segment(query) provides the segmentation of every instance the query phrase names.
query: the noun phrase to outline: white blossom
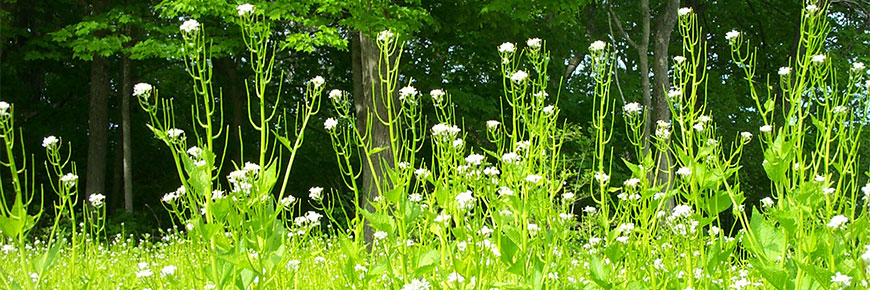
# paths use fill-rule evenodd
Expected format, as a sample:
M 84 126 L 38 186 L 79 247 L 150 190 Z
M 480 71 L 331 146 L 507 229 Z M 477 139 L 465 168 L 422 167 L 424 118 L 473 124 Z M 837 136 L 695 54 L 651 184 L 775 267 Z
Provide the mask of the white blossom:
M 834 283 L 840 284 L 842 286 L 850 286 L 851 284 L 852 277 L 839 273 L 841 272 L 836 272 L 831 278 L 831 282 Z
M 150 94 L 153 89 L 152 85 L 151 85 L 147 83 L 137 83 L 133 88 L 133 96 L 138 97 L 142 96 L 147 98 Z
M 817 6 L 813 4 L 806 6 L 805 10 L 811 14 L 812 14 L 818 11 L 819 10 L 818 6 Z
M 505 186 L 501 186 L 498 191 L 499 195 L 502 196 L 512 196 L 514 195 L 514 191 L 510 189 L 511 188 Z
M 467 190 L 458 194 L 455 198 L 460 208 L 463 209 L 469 210 L 473 208 L 474 207 L 475 199 L 472 193 L 472 192 Z
M 862 62 L 855 62 L 854 64 L 853 62 L 852 69 L 854 71 L 861 71 L 865 69 L 865 64 Z
M 555 107 L 552 105 L 550 105 L 545 107 L 541 110 L 546 114 L 551 114 L 555 111 Z
M 330 91 L 328 95 L 329 99 L 330 99 L 335 102 L 340 102 L 342 98 L 343 94 L 342 90 L 334 89 Z
M 825 62 L 826 60 L 826 55 L 822 54 L 818 54 L 820 55 L 816 55 L 812 56 L 811 61 L 817 64 L 821 64 Z
M 10 104 L 4 101 L 0 101 L 0 116 L 8 116 L 9 114 L 9 110 L 11 106 Z
M 379 42 L 383 42 L 391 40 L 394 36 L 394 34 L 392 31 L 388 30 L 384 30 L 379 33 L 377 39 Z
M 416 279 L 413 279 L 402 287 L 401 290 L 428 290 L 432 287 L 431 286 L 425 279 L 420 279 L 414 278 Z
M 97 193 L 94 193 L 89 196 L 89 201 L 93 206 L 98 208 L 102 206 L 106 197 L 105 195 Z
M 605 49 L 606 47 L 606 43 L 600 40 L 598 40 L 590 44 L 589 49 L 590 51 L 595 52 L 601 51 Z
M 521 83 L 527 80 L 528 76 L 529 75 L 525 72 L 521 70 L 517 70 L 519 71 L 514 72 L 510 77 L 511 80 L 516 83 Z
M 745 132 L 741 132 L 741 136 L 744 140 L 746 142 L 750 141 L 753 136 L 752 133 L 744 131 Z
M 625 187 L 633 188 L 637 186 L 641 181 L 640 179 L 636 178 L 632 178 L 627 180 L 623 183 Z
M 731 30 L 733 31 L 728 32 L 725 37 L 729 42 L 733 42 L 739 37 L 741 33 L 740 32 L 736 30 Z
M 831 219 L 827 225 L 829 227 L 833 229 L 845 229 L 846 225 L 846 223 L 850 220 L 846 217 L 842 215 L 838 215 L 831 218 Z
M 313 200 L 319 201 L 322 200 L 323 196 L 322 197 L 323 188 L 321 187 L 311 187 L 309 190 L 309 197 Z
M 200 25 L 198 21 L 194 19 L 191 19 L 184 22 L 180 25 L 180 29 L 182 32 L 189 33 L 194 32 L 198 30 Z
M 536 184 L 536 183 L 540 182 L 543 178 L 542 176 L 534 174 L 529 174 L 531 175 L 526 176 L 525 181 Z
M 781 76 L 786 76 L 790 74 L 792 70 L 790 67 L 780 67 L 778 71 L 778 74 Z
M 163 267 L 161 270 L 161 275 L 163 276 L 167 276 L 174 275 L 177 269 L 177 267 L 172 265 L 170 265 Z
M 486 122 L 486 127 L 489 129 L 493 130 L 497 129 L 497 128 L 500 124 L 500 122 L 495 120 L 490 120 Z
M 683 177 L 687 177 L 691 175 L 692 174 L 692 170 L 690 168 L 686 167 L 682 167 L 676 171 L 677 174 L 682 176 Z
M 338 125 L 338 121 L 335 119 L 331 117 L 329 118 L 327 118 L 324 122 L 324 127 L 327 131 L 331 131 Z
M 59 141 L 59 140 L 57 137 L 53 136 L 48 136 L 44 138 L 42 142 L 42 146 L 49 149 L 56 147 Z
M 416 89 L 412 86 L 407 86 L 399 90 L 399 99 L 403 101 L 411 101 L 417 94 L 418 93 Z
M 65 187 L 70 188 L 77 184 L 78 177 L 77 175 L 70 173 L 68 173 L 60 177 L 60 181 Z
M 759 128 L 759 131 L 765 133 L 770 133 L 772 130 L 772 126 L 770 125 L 764 125 Z
M 254 5 L 246 3 L 244 4 L 238 5 L 236 8 L 239 16 L 244 16 L 253 13 L 254 9 Z
M 501 53 L 511 53 L 515 52 L 515 48 L 516 49 L 514 44 L 510 42 L 506 42 L 504 43 L 503 43 L 499 46 L 498 51 Z
M 434 89 L 430 91 L 430 95 L 432 99 L 435 103 L 439 103 L 442 101 L 445 94 L 445 93 L 443 90 L 439 89 Z
M 638 114 L 642 109 L 640 104 L 636 102 L 632 102 L 632 103 L 625 104 L 623 107 L 623 111 L 627 114 L 632 115 Z
M 474 153 L 472 153 L 465 158 L 465 161 L 470 164 L 476 165 L 480 165 L 484 160 L 486 158 L 482 155 Z
M 774 202 L 770 197 L 766 197 L 760 200 L 762 207 L 772 207 L 774 204 Z
M 683 7 L 683 8 L 678 9 L 678 15 L 681 16 L 685 16 L 691 13 L 692 13 L 692 8 L 687 7 Z
M 322 86 L 325 82 L 324 78 L 321 76 L 316 76 L 310 80 L 309 79 L 309 83 L 313 85 L 316 88 L 318 88 Z
M 529 47 L 533 49 L 537 49 L 541 48 L 542 44 L 542 40 L 538 38 L 530 38 L 532 39 L 528 39 L 527 42 L 526 42 Z

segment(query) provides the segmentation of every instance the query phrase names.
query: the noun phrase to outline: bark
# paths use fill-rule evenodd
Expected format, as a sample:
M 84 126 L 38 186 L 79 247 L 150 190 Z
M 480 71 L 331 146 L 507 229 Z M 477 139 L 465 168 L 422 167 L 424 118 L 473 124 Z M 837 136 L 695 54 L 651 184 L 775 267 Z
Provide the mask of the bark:
M 88 148 L 87 173 L 85 198 L 95 193 L 103 193 L 105 188 L 108 120 L 107 111 L 110 88 L 108 73 L 108 61 L 105 57 L 97 55 L 93 59 L 91 65 L 89 116 L 88 121 L 89 125 L 88 134 L 89 143 Z
M 372 162 L 364 161 L 362 175 L 362 191 L 360 203 L 363 210 L 374 211 L 369 201 L 380 195 L 380 190 L 385 187 L 386 178 L 382 168 L 391 167 L 394 162 L 390 145 L 389 128 L 378 121 L 373 113 L 376 109 L 378 114 L 385 117 L 388 113 L 380 95 L 380 77 L 378 72 L 380 52 L 374 40 L 361 31 L 356 31 L 354 35 L 352 46 L 354 95 L 354 105 L 357 122 L 357 128 L 364 130 L 370 125 L 366 123 L 371 120 L 371 129 L 367 139 L 369 148 L 383 147 L 388 148 L 370 157 Z M 372 243 L 372 231 L 366 222 L 364 238 L 368 245 Z M 376 185 L 379 181 L 381 189 Z
M 122 139 L 121 146 L 123 153 L 123 178 L 124 208 L 127 213 L 133 213 L 132 174 L 131 130 L 130 119 L 130 102 L 132 95 L 132 88 L 131 63 L 130 56 L 128 53 L 122 55 L 121 61 L 122 77 L 121 108 L 120 107 L 121 115 Z
M 670 122 L 671 118 L 671 113 L 668 106 L 666 92 L 671 89 L 668 73 L 669 46 L 672 33 L 677 20 L 677 10 L 679 7 L 679 0 L 668 0 L 662 10 L 657 17 L 655 25 L 654 45 L 653 58 L 653 101 L 654 119 Z M 671 182 L 671 175 L 673 161 L 670 152 L 657 152 L 659 161 L 657 166 L 658 170 L 657 178 L 658 184 L 668 184 L 664 190 L 669 190 Z M 656 124 L 650 124 L 651 127 Z

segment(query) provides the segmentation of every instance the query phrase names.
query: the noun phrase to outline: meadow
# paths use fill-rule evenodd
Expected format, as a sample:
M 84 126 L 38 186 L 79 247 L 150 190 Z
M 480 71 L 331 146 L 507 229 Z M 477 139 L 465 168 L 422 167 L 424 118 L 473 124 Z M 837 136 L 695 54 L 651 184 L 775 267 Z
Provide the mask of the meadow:
M 172 99 L 161 99 L 157 85 L 138 83 L 132 92 L 150 119 L 148 127 L 170 152 L 177 172 L 179 188 L 163 196 L 163 206 L 173 215 L 173 226 L 157 236 L 106 235 L 104 196 L 79 194 L 76 166 L 68 160 L 70 147 L 54 135 L 43 138 L 50 184 L 34 185 L 33 172 L 44 169 L 18 147 L 22 133 L 14 124 L 14 104 L 0 102 L 0 137 L 4 142 L 2 196 L 13 196 L 0 204 L 0 287 L 7 289 L 404 289 L 870 289 L 870 185 L 858 183 L 870 176 L 870 163 L 858 159 L 859 140 L 870 109 L 870 81 L 864 64 L 857 62 L 846 72 L 836 72 L 826 54 L 825 41 L 830 30 L 824 7 L 806 6 L 802 12 L 799 51 L 776 72 L 757 71 L 754 42 L 737 29 L 710 41 L 728 42 L 734 67 L 742 73 L 763 124 L 757 131 L 741 133 L 727 144 L 717 130 L 727 121 L 712 119 L 707 105 L 708 57 L 697 15 L 689 8 L 679 9 L 677 25 L 683 48 L 670 59 L 673 88 L 666 92 L 672 119 L 646 125 L 648 108 L 614 98 L 612 72 L 618 65 L 610 44 L 598 40 L 589 47 L 589 65 L 583 68 L 594 80 L 594 113 L 590 127 L 592 165 L 582 184 L 571 181 L 562 148 L 569 133 L 560 117 L 560 87 L 553 88 L 547 69 L 550 60 L 545 39 L 531 38 L 523 44 L 505 43 L 498 48 L 503 87 L 501 103 L 504 114 L 483 124 L 468 124 L 455 114 L 449 91 L 400 82 L 405 44 L 397 34 L 386 30 L 377 35 L 379 77 L 371 104 L 385 109 L 357 116 L 351 93 L 331 89 L 320 75 L 306 82 L 304 100 L 290 111 L 277 111 L 267 97 L 275 66 L 269 28 L 262 13 L 251 4 L 237 6 L 240 27 L 255 77 L 248 83 L 249 123 L 256 129 L 259 147 L 237 140 L 259 157 L 240 164 L 227 159 L 223 141 L 229 138 L 218 95 L 213 88 L 209 38 L 200 22 L 188 20 L 180 26 L 186 51 L 184 62 L 196 94 L 193 115 L 177 115 Z M 287 181 L 310 126 L 322 126 L 329 133 L 347 194 L 314 183 L 305 196 L 286 191 Z M 739 174 L 744 147 L 762 147 L 763 167 L 772 189 L 758 204 L 747 203 Z M 487 140 L 495 150 L 469 146 L 464 126 L 485 126 Z M 613 152 L 614 124 L 625 124 L 631 152 Z M 57 202 L 41 211 L 28 210 L 38 194 L 56 194 Z M 49 216 L 52 226 L 45 237 L 30 234 L 37 220 Z M 611 169 L 618 164 L 631 170 L 631 178 L 613 181 Z M 194 120 L 192 128 L 176 128 L 177 118 Z M 324 123 L 313 123 L 313 116 L 330 112 Z M 578 199 L 590 196 L 595 205 L 579 206 Z M 836 73 L 849 75 L 847 83 L 837 83 Z M 770 78 L 780 78 L 780 88 L 769 87 Z M 378 173 L 368 179 L 360 178 L 365 170 Z M 223 168 L 233 168 L 228 176 L 220 176 Z M 430 121 L 424 111 L 435 111 Z

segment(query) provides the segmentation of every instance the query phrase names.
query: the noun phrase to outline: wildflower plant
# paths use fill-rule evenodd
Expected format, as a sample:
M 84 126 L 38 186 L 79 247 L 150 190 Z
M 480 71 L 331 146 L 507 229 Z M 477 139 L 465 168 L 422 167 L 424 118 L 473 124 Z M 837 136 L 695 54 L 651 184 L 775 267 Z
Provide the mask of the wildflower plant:
M 866 189 L 862 201 L 858 159 L 859 139 L 868 107 L 866 87 L 862 88 L 861 82 L 868 78 L 861 63 L 854 64 L 845 78 L 839 78 L 824 46 L 831 27 L 827 19 L 826 6 L 806 5 L 801 17 L 799 51 L 779 72 L 779 91 L 768 85 L 766 94 L 755 85 L 757 55 L 744 38 L 732 41 L 732 57 L 737 65 L 743 69 L 753 99 L 764 123 L 758 138 L 764 153 L 763 168 L 771 182 L 773 203 L 761 210 L 753 209 L 744 243 L 754 255 L 751 260 L 770 284 L 786 289 L 813 287 L 832 288 L 847 287 L 851 278 L 862 279 L 866 285 L 868 274 L 859 258 L 863 249 L 854 246 L 868 244 L 868 211 L 862 207 L 867 204 Z

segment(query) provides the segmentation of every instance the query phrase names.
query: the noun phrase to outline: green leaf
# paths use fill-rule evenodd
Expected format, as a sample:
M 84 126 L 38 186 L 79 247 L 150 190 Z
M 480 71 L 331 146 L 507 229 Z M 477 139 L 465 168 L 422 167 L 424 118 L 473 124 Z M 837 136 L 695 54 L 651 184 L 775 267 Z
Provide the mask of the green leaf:
M 760 213 L 758 212 L 756 208 L 753 208 L 750 223 L 750 228 L 753 234 L 753 242 L 749 246 L 755 253 L 767 259 L 767 261 L 772 263 L 785 251 L 784 235 L 781 229 L 776 227 Z
M 612 279 L 609 274 L 609 269 L 605 267 L 598 257 L 593 255 L 590 262 L 591 277 L 594 282 L 599 286 L 605 289 L 611 289 L 613 286 L 608 282 Z

